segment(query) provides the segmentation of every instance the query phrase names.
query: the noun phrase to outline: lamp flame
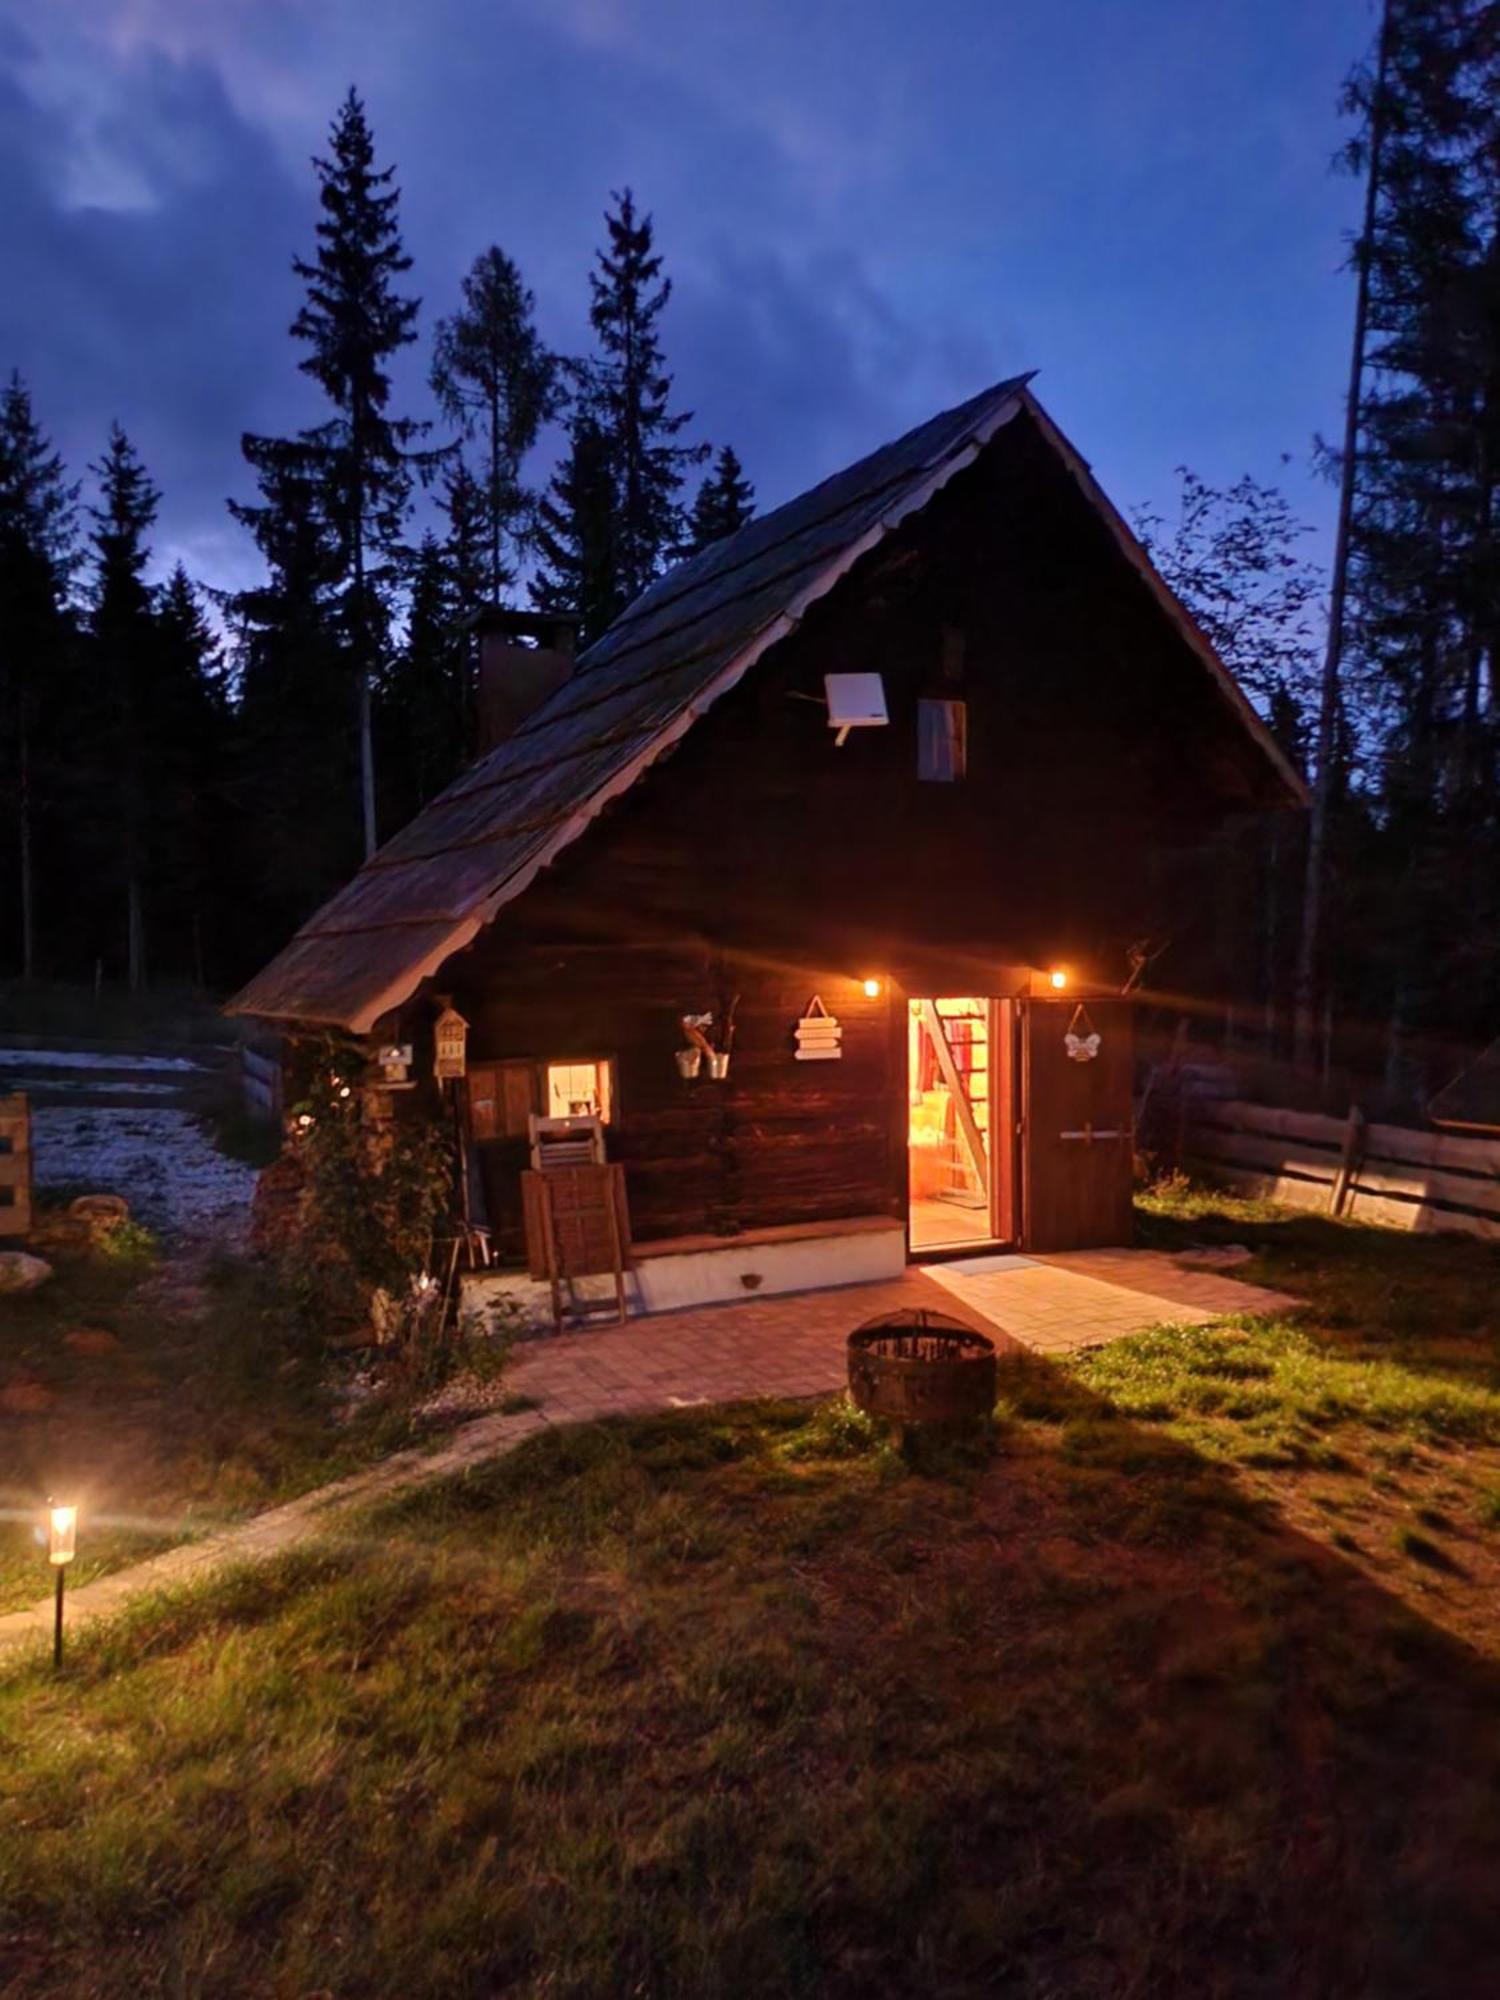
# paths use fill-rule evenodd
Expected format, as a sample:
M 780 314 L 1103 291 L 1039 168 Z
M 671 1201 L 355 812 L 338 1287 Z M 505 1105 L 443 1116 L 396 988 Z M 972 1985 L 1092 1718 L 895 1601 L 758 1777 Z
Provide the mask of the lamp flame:
M 55 1505 L 50 1508 L 49 1560 L 52 1565 L 61 1566 L 73 1561 L 76 1551 L 77 1508 L 73 1505 Z

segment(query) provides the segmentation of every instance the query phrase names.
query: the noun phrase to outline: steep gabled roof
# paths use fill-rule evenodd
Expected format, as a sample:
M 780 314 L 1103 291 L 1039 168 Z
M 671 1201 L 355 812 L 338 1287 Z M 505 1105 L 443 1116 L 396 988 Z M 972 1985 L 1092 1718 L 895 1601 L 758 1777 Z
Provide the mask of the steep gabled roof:
M 574 676 L 511 737 L 473 765 L 369 860 L 229 1006 L 228 1012 L 340 1026 L 361 1034 L 406 1000 L 670 747 L 865 554 L 962 471 L 1023 407 L 1034 418 L 1260 746 L 1290 799 L 1301 798 L 1301 783 L 1208 644 L 1155 572 L 1076 454 L 1045 417 L 1021 376 L 1007 380 L 921 426 L 681 564 L 641 595 L 581 658 Z

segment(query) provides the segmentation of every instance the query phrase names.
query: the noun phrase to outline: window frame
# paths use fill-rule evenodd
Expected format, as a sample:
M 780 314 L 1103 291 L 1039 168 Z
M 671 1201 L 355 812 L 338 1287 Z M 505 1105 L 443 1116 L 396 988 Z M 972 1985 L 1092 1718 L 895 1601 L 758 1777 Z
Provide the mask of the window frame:
M 477 1143 L 511 1142 L 529 1137 L 528 1116 L 559 1116 L 550 1110 L 550 1071 L 594 1066 L 604 1072 L 602 1122 L 607 1129 L 617 1128 L 620 1119 L 619 1066 L 614 1054 L 592 1053 L 573 1056 L 511 1057 L 470 1062 L 465 1080 L 465 1104 L 470 1137 Z M 516 1087 L 524 1078 L 524 1092 Z

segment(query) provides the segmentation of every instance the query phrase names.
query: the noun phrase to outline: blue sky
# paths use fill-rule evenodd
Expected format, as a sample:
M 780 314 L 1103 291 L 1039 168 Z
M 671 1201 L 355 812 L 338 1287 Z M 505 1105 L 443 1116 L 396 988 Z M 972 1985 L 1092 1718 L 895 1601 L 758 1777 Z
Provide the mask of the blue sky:
M 237 445 L 242 429 L 287 429 L 317 413 L 285 330 L 298 301 L 289 259 L 310 249 L 315 210 L 310 160 L 348 83 L 364 93 L 383 159 L 397 163 L 424 337 L 400 378 L 404 406 L 425 414 L 425 339 L 475 253 L 493 240 L 513 253 L 538 296 L 543 331 L 563 349 L 586 345 L 587 272 L 609 191 L 629 183 L 651 211 L 675 286 L 664 335 L 697 436 L 735 444 L 768 506 L 998 376 L 1034 366 L 1038 392 L 1123 507 L 1170 504 L 1178 463 L 1220 482 L 1247 472 L 1280 482 L 1327 542 L 1332 497 L 1308 467 L 1312 436 L 1338 427 L 1352 297 L 1345 261 L 1359 190 L 1331 172 L 1339 82 L 1374 33 L 1369 0 L 693 0 L 0 0 L 0 368 L 20 367 L 55 438 L 80 470 L 118 415 L 165 489 L 160 548 L 215 585 L 242 581 L 253 562 L 222 501 L 249 488 Z

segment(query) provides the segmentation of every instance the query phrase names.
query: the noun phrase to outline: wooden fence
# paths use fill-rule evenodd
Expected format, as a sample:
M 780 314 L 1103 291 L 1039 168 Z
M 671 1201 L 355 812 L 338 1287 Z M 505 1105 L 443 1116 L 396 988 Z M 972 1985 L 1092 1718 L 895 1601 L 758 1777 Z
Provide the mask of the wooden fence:
M 32 1224 L 32 1170 L 30 1109 L 28 1099 L 24 1094 L 0 1096 L 0 1238 L 27 1236 Z
M 279 1048 L 271 1053 L 242 1042 L 238 1047 L 238 1064 L 241 1103 L 246 1114 L 254 1120 L 279 1126 L 283 1115 L 282 1066 Z
M 1365 1122 L 1357 1108 L 1345 1121 L 1234 1100 L 1193 1102 L 1184 1139 L 1184 1165 L 1204 1171 L 1233 1188 L 1299 1207 L 1414 1231 L 1453 1231 L 1500 1240 L 1500 1142 Z

